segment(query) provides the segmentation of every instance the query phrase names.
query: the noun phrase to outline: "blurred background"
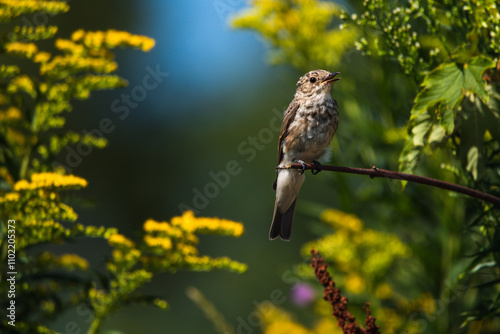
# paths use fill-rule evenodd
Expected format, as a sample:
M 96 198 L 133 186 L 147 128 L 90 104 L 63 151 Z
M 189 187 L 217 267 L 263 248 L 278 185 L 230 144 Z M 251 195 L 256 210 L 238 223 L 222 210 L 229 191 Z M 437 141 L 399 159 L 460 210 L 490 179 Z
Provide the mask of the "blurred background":
M 146 325 L 149 333 L 212 333 L 212 325 L 186 296 L 185 291 L 188 286 L 196 286 L 214 303 L 230 322 L 235 324 L 237 317 L 247 318 L 255 309 L 254 303 L 268 300 L 273 289 L 281 289 L 287 297 L 291 284 L 280 277 L 300 260 L 299 249 L 308 237 L 307 220 L 298 213 L 292 242 L 268 241 L 268 234 L 274 203 L 273 183 L 275 175 L 278 116 L 285 110 L 295 91 L 295 84 L 302 73 L 286 66 L 272 67 L 266 60 L 266 47 L 256 34 L 231 29 L 228 22 L 231 15 L 245 7 L 245 1 L 195 1 L 73 0 L 69 13 L 52 18 L 60 28 L 63 37 L 69 37 L 75 29 L 96 30 L 116 29 L 149 36 L 156 40 L 156 46 L 148 53 L 130 50 L 117 50 L 118 74 L 129 80 L 129 86 L 123 89 L 95 93 L 89 101 L 76 103 L 68 121 L 69 127 L 76 131 L 99 129 L 99 121 L 104 118 L 110 118 L 115 130 L 105 135 L 110 145 L 102 150 L 93 149 L 71 172 L 90 180 L 84 196 L 95 205 L 76 208 L 82 223 L 118 227 L 122 233 L 131 238 L 136 238 L 143 222 L 150 217 L 163 222 L 181 213 L 182 205 L 194 208 L 198 216 L 214 216 L 244 222 L 246 232 L 240 239 L 202 236 L 199 253 L 215 256 L 226 255 L 250 266 L 243 276 L 223 271 L 206 273 L 182 272 L 157 276 L 147 287 L 148 292 L 163 295 L 170 305 L 170 311 L 163 312 L 152 307 L 131 307 L 121 311 L 105 323 L 104 329 L 115 329 L 130 333 L 143 333 Z M 219 188 L 214 197 L 206 200 L 196 199 L 196 190 L 203 192 L 206 185 L 213 182 L 209 172 L 225 171 L 229 161 L 236 161 L 242 170 L 223 188 Z M 324 172 L 314 179 L 309 174 L 300 199 L 334 204 L 332 191 L 318 192 L 329 176 Z M 103 241 L 85 240 L 66 251 L 77 251 L 98 265 L 104 265 L 103 253 L 109 250 Z M 135 99 L 134 87 L 143 86 L 143 79 L 148 74 L 147 67 L 167 73 L 155 89 L 147 91 L 147 96 Z M 69 317 L 85 326 L 86 317 L 79 317 L 74 310 L 67 313 Z M 122 94 L 131 96 L 131 104 L 124 102 Z M 65 153 L 60 158 L 60 163 L 68 166 Z M 252 145 L 252 138 L 257 138 L 257 143 Z M 64 332 L 62 320 L 60 331 Z

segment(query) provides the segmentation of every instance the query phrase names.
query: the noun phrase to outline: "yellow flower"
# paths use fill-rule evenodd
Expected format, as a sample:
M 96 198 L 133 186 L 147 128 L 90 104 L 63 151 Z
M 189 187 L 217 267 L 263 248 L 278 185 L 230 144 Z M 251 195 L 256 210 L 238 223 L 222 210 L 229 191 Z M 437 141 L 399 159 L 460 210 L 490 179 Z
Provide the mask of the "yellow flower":
M 8 53 L 26 57 L 27 58 L 32 58 L 38 51 L 36 44 L 32 43 L 11 42 L 6 45 L 6 52 Z
M 192 211 L 186 211 L 182 216 L 174 217 L 171 222 L 173 226 L 177 226 L 184 230 L 188 232 L 199 232 L 221 234 L 233 236 L 238 237 L 242 235 L 244 231 L 243 224 L 224 219 L 214 218 L 202 218 L 204 217 L 196 218 Z
M 366 286 L 365 280 L 362 277 L 355 273 L 350 273 L 344 278 L 346 290 L 356 294 L 359 294 L 363 292 Z
M 108 238 L 108 242 L 111 246 L 116 247 L 132 248 L 136 245 L 133 242 L 122 235 L 117 233 L 118 234 L 113 234 Z
M 20 197 L 19 193 L 13 192 L 9 193 L 8 193 L 1 197 L 0 198 L 0 203 L 3 202 L 14 202 L 18 201 Z
M 65 254 L 55 259 L 57 260 L 55 261 L 60 265 L 65 267 L 76 268 L 81 270 L 85 270 L 88 269 L 89 265 L 88 261 L 85 259 L 75 254 Z
M 296 322 L 288 321 L 276 321 L 269 325 L 264 332 L 264 334 L 312 334 L 314 333 Z
M 99 49 L 103 47 L 112 48 L 120 46 L 129 46 L 139 48 L 143 51 L 147 52 L 155 45 L 155 41 L 152 39 L 145 36 L 135 35 L 129 33 L 125 31 L 119 31 L 111 29 L 107 31 L 89 31 L 79 30 L 73 33 L 71 39 L 75 42 L 79 42 L 89 49 Z
M 39 173 L 31 175 L 31 183 L 25 180 L 21 180 L 17 182 L 14 186 L 14 191 L 28 190 L 32 190 L 42 188 L 48 188 L 52 187 L 59 188 L 73 188 L 86 187 L 87 183 L 85 179 L 71 175 L 63 175 L 55 173 Z
M 169 223 L 165 222 L 157 222 L 153 219 L 149 219 L 144 223 L 143 227 L 144 231 L 148 233 L 163 233 L 167 236 L 170 236 L 176 238 L 180 238 L 182 235 L 182 231 L 178 228 L 171 226 Z
M 47 52 L 38 52 L 35 56 L 33 60 L 36 63 L 45 63 L 49 61 L 51 57 L 51 54 Z
M 0 122 L 4 121 L 5 120 L 11 120 L 22 119 L 22 113 L 20 109 L 10 106 L 7 110 L 3 111 L 0 111 Z
M 194 246 L 183 243 L 177 243 L 176 248 L 179 252 L 186 256 L 189 255 L 196 255 L 198 254 L 198 250 Z
M 67 53 L 78 54 L 82 54 L 86 51 L 85 50 L 83 46 L 74 42 L 70 40 L 62 39 L 57 39 L 55 42 L 56 49 L 57 48 Z
M 74 41 L 81 41 L 85 35 L 85 31 L 82 29 L 80 29 L 72 33 L 71 39 Z
M 331 317 L 322 317 L 320 321 L 314 326 L 314 332 L 318 334 L 328 333 L 331 334 L 343 334 L 343 332 L 337 324 L 337 321 Z
M 355 232 L 359 232 L 363 227 L 363 222 L 356 216 L 352 214 L 348 214 L 338 210 L 332 209 L 327 209 L 321 214 L 320 219 L 326 223 L 334 227 L 339 229 L 343 228 Z
M 10 93 L 16 93 L 20 91 L 26 92 L 28 94 L 32 97 L 35 98 L 37 94 L 35 89 L 35 85 L 31 79 L 26 75 L 19 75 L 11 80 L 6 90 Z
M 164 237 L 154 237 L 147 235 L 145 237 L 144 235 L 144 240 L 147 245 L 151 247 L 160 247 L 165 250 L 171 250 L 172 248 L 172 242 L 170 238 Z

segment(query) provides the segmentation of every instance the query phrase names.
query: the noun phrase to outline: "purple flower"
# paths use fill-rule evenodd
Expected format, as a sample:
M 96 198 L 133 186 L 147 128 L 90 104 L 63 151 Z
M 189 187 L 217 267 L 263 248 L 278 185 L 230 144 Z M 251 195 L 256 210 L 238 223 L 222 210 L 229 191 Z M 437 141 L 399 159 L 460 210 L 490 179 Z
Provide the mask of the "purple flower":
M 312 286 L 306 283 L 298 283 L 292 287 L 291 293 L 291 297 L 292 301 L 295 305 L 303 307 L 308 305 L 314 300 L 316 296 L 316 292 Z

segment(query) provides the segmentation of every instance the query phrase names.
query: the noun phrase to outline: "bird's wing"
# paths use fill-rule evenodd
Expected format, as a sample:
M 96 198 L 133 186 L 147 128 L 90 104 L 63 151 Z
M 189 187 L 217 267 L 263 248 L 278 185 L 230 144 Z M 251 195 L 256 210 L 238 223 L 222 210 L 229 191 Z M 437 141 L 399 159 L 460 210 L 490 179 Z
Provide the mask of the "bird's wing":
M 288 134 L 288 130 L 290 125 L 294 119 L 297 111 L 299 107 L 299 105 L 296 101 L 292 101 L 284 114 L 280 134 L 278 148 L 278 165 L 280 164 L 283 158 L 283 144 Z M 276 190 L 277 182 L 277 177 L 273 185 L 273 189 Z
M 281 129 L 279 140 L 278 151 L 278 165 L 280 164 L 283 158 L 283 144 L 289 132 L 288 132 L 290 124 L 291 124 L 295 117 L 297 111 L 299 107 L 299 103 L 295 102 L 297 101 L 292 101 L 284 114 Z

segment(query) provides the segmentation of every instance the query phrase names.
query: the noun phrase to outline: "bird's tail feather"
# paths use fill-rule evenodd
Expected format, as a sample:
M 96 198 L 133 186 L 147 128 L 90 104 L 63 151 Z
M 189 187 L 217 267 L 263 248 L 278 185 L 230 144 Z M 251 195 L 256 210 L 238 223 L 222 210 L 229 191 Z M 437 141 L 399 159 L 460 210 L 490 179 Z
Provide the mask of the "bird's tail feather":
M 290 240 L 291 238 L 292 225 L 293 221 L 296 201 L 295 199 L 285 213 L 281 213 L 276 203 L 272 223 L 269 234 L 269 239 L 272 240 L 279 236 L 282 240 Z

